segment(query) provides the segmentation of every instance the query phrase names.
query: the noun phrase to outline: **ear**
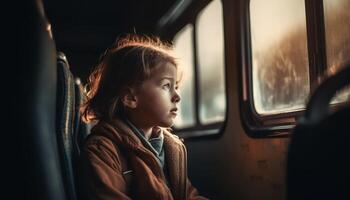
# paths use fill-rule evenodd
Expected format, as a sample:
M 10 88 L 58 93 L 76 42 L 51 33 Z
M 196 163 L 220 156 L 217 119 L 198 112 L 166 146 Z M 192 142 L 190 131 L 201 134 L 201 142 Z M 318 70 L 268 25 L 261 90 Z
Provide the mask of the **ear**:
M 124 89 L 123 90 L 121 93 L 120 97 L 122 102 L 125 107 L 133 109 L 137 107 L 137 98 L 135 94 L 135 92 L 132 88 L 128 87 Z

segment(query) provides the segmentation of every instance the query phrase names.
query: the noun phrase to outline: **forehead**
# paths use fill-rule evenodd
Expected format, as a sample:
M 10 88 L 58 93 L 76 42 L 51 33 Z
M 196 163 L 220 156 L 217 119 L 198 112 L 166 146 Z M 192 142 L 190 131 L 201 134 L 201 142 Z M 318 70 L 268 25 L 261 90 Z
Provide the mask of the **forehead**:
M 165 62 L 167 63 L 160 63 L 151 70 L 151 78 L 157 78 L 157 79 L 165 77 L 171 77 L 176 78 L 177 73 L 177 69 L 175 65 L 169 62 Z

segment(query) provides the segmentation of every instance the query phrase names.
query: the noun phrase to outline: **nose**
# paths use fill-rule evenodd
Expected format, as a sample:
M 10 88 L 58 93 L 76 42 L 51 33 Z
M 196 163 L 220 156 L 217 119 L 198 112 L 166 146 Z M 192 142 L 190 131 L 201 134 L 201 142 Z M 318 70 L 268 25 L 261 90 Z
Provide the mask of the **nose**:
M 181 100 L 181 98 L 177 91 L 174 91 L 174 94 L 171 100 L 172 102 L 177 103 Z

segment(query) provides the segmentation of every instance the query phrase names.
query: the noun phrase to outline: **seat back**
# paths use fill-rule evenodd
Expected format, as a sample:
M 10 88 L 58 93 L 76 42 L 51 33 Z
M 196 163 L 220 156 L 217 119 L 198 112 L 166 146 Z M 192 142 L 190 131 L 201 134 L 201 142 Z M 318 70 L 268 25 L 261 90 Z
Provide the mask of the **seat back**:
M 21 96 L 16 99 L 20 102 L 15 102 L 15 110 L 16 124 L 12 128 L 13 132 L 10 134 L 19 135 L 21 139 L 18 141 L 21 147 L 17 147 L 16 143 L 12 144 L 13 149 L 21 149 L 21 153 L 19 156 L 24 158 L 20 164 L 21 171 L 9 175 L 17 182 L 16 193 L 10 195 L 13 200 L 18 193 L 25 193 L 25 199 L 48 200 L 65 200 L 65 193 L 61 176 L 61 171 L 55 131 L 56 93 L 57 76 L 56 65 L 56 54 L 55 45 L 50 30 L 50 25 L 47 21 L 41 1 L 33 0 L 21 2 L 25 8 L 24 15 L 25 23 L 21 23 L 20 36 L 20 45 L 19 52 L 20 58 L 17 76 L 19 87 L 15 91 Z M 20 179 L 13 178 L 18 173 L 25 173 Z M 22 183 L 25 187 L 20 187 Z
M 68 199 L 72 200 L 76 200 L 76 189 L 75 185 L 76 167 L 76 162 L 78 158 L 78 153 L 75 147 L 74 124 L 75 110 L 75 91 L 74 78 L 72 74 L 69 69 L 69 64 L 67 60 L 65 55 L 60 51 L 57 56 L 57 75 L 58 79 L 57 90 L 57 107 L 56 111 L 57 113 L 56 117 L 57 137 L 61 160 L 61 166 L 63 171 L 63 175 L 64 183 L 67 194 Z
M 288 199 L 350 199 L 350 194 L 348 191 L 348 181 L 350 177 L 350 159 L 349 155 L 350 151 L 350 105 L 346 105 L 332 113 L 329 104 L 333 96 L 341 89 L 350 84 L 350 65 L 334 76 L 323 82 L 310 99 L 305 114 L 299 121 L 293 132 L 288 154 L 287 171 L 287 193 Z

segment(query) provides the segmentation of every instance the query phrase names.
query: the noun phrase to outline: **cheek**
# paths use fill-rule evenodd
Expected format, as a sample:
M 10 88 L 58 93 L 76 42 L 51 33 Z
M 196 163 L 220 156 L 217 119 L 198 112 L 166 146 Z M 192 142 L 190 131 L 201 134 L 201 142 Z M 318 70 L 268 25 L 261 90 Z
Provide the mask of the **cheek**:
M 150 93 L 144 100 L 145 105 L 146 103 L 146 107 L 151 108 L 153 111 L 159 113 L 168 111 L 165 109 L 169 109 L 171 103 L 170 100 L 170 96 L 167 91 L 157 91 L 153 93 Z

